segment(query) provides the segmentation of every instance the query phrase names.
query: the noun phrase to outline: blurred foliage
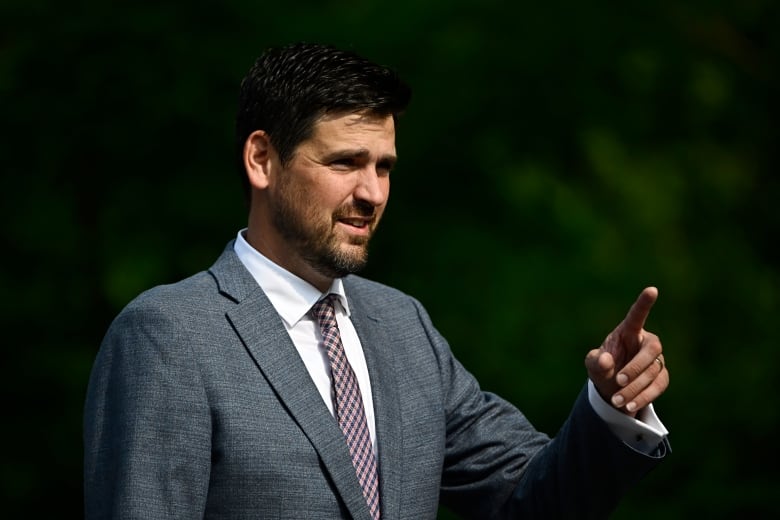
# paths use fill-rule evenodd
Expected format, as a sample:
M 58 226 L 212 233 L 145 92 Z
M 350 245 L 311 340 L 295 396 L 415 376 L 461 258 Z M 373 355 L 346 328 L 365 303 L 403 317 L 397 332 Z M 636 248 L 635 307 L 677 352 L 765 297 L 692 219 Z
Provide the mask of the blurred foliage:
M 321 41 L 346 46 L 398 69 L 416 91 L 399 133 L 400 166 L 394 174 L 392 199 L 366 275 L 419 297 L 462 360 L 487 388 L 517 403 L 540 429 L 554 434 L 584 380 L 583 356 L 618 322 L 643 286 L 657 284 L 661 296 L 647 326 L 663 338 L 673 383 L 656 407 L 671 432 L 674 454 L 625 499 L 615 518 L 776 518 L 780 483 L 771 461 L 777 460 L 779 348 L 773 332 L 780 305 L 778 178 L 779 7 L 772 0 L 615 3 L 558 2 L 528 5 L 496 0 L 361 2 L 346 0 L 281 4 L 241 1 L 189 3 L 5 0 L 0 7 L 0 76 L 2 200 L 4 375 L 0 382 L 6 405 L 0 483 L 5 517 L 81 517 L 81 409 L 91 363 L 110 320 L 138 291 L 206 269 L 246 219 L 239 182 L 233 167 L 233 116 L 239 80 L 265 46 L 298 40 Z

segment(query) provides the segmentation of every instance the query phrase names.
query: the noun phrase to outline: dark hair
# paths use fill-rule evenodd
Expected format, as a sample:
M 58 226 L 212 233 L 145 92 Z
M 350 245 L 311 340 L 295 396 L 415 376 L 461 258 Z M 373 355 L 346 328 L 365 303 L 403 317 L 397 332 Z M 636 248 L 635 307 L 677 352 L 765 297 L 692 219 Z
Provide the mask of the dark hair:
M 243 148 L 248 136 L 256 130 L 263 130 L 267 133 L 283 164 L 288 164 L 299 144 L 311 136 L 313 126 L 318 119 L 327 113 L 367 111 L 376 115 L 391 115 L 396 119 L 410 102 L 411 90 L 393 70 L 371 62 L 355 53 L 320 44 L 297 43 L 286 46 L 270 48 L 258 58 L 241 83 L 236 124 L 236 134 L 239 169 L 247 194 L 250 190 L 243 164 Z

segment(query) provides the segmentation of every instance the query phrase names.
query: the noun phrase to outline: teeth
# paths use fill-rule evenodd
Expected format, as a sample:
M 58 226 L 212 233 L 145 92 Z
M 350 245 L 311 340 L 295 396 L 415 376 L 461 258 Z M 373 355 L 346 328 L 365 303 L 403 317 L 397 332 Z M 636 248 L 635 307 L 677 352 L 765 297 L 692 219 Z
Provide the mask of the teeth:
M 365 226 L 365 222 L 361 220 L 356 220 L 346 219 L 342 221 L 347 224 L 352 226 L 361 228 Z

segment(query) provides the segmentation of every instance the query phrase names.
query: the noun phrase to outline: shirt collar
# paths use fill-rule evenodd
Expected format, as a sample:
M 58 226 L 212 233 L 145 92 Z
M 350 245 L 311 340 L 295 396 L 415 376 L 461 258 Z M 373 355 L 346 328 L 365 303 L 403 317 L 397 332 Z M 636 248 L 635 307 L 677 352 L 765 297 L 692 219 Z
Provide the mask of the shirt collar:
M 327 292 L 323 293 L 309 283 L 274 263 L 251 246 L 244 237 L 246 229 L 242 229 L 237 235 L 234 245 L 234 250 L 240 260 L 260 286 L 288 328 L 291 328 L 307 315 L 315 303 L 328 294 L 336 294 L 346 316 L 351 315 L 342 279 L 336 278 Z

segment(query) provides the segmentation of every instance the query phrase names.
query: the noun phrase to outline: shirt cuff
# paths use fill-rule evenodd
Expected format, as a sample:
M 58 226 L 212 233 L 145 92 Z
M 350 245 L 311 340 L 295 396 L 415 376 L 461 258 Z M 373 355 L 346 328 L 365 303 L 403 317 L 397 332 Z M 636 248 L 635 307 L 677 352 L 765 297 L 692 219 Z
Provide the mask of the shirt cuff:
M 639 411 L 635 419 L 615 409 L 601 397 L 592 381 L 588 380 L 588 396 L 590 404 L 598 416 L 606 422 L 612 432 L 620 439 L 634 449 L 650 456 L 669 433 L 656 414 L 652 404 Z

